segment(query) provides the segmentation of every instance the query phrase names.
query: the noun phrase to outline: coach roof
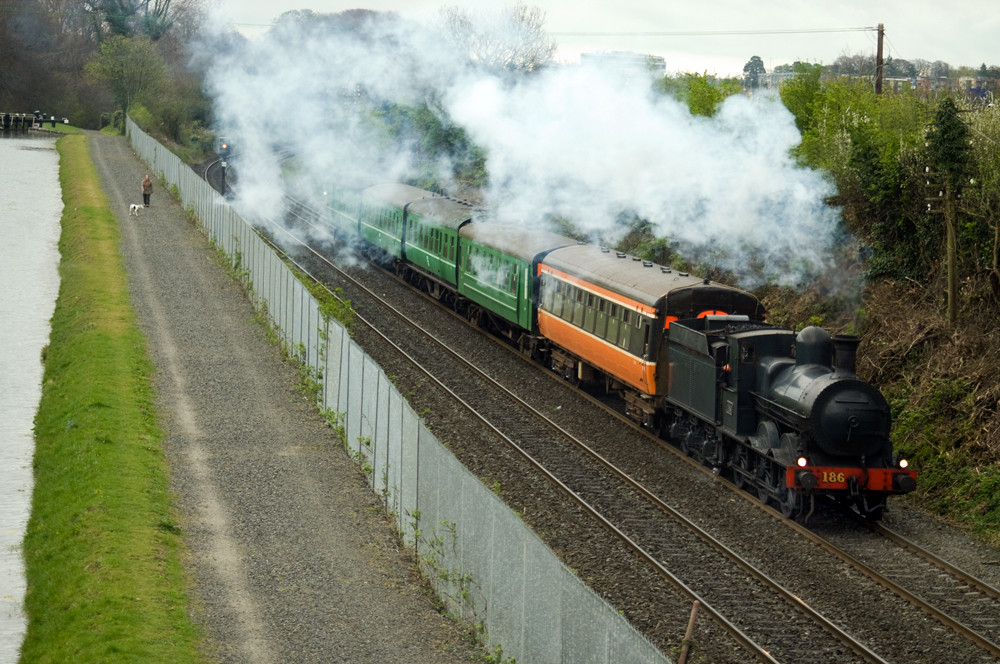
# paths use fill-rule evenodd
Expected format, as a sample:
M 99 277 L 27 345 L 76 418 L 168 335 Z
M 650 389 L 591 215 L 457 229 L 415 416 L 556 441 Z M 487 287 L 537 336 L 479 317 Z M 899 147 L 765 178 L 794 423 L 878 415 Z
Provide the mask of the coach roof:
M 529 263 L 534 261 L 539 255 L 557 248 L 575 245 L 575 240 L 552 232 L 541 230 L 527 230 L 521 227 L 493 221 L 471 223 L 459 230 L 462 238 L 515 257 Z
M 407 214 L 416 216 L 422 219 L 449 229 L 456 230 L 473 217 L 475 210 L 471 204 L 451 198 L 440 196 L 432 196 L 413 201 L 407 208 Z
M 374 185 L 366 188 L 362 193 L 363 200 L 367 203 L 376 202 L 388 205 L 402 209 L 408 204 L 416 200 L 431 196 L 443 198 L 431 192 L 408 185 L 392 183 Z
M 759 306 L 756 298 L 751 294 L 736 288 L 716 283 L 625 254 L 593 245 L 578 245 L 557 249 L 543 259 L 543 264 L 579 280 L 622 295 L 648 306 L 655 307 L 660 299 L 666 297 L 671 303 L 670 310 L 679 306 L 683 308 L 688 300 L 700 299 L 695 292 L 710 289 L 719 295 L 726 293 L 725 300 L 730 300 L 741 313 L 747 309 L 756 310 Z

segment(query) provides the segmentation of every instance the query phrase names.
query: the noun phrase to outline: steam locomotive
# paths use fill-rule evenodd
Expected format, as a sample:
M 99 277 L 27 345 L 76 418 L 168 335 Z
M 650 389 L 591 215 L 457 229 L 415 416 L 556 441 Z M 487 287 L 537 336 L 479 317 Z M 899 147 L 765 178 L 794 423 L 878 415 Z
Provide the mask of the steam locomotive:
M 500 223 L 468 203 L 403 184 L 381 184 L 363 188 L 337 187 L 329 196 L 329 221 L 334 232 L 357 245 L 370 258 L 484 328 L 488 328 L 574 383 L 596 385 L 623 398 L 629 418 L 669 439 L 689 455 L 729 475 L 737 485 L 776 505 L 788 517 L 812 514 L 817 496 L 829 495 L 851 504 L 869 520 L 880 519 L 889 495 L 914 491 L 917 474 L 893 455 L 889 436 L 891 416 L 883 395 L 855 374 L 857 337 L 834 337 L 814 326 L 797 333 L 766 324 L 762 304 L 748 292 L 595 245 L 583 244 L 558 234 Z

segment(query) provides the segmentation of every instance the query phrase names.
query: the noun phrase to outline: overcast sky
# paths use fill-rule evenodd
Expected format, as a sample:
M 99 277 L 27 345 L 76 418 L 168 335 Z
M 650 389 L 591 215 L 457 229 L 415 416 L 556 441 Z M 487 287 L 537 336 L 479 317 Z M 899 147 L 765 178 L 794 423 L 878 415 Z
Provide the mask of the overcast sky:
M 876 48 L 876 25 L 885 24 L 885 55 L 905 59 L 943 60 L 953 66 L 1000 65 L 1000 12 L 995 0 L 824 0 L 618 0 L 611 2 L 580 0 L 526 0 L 529 6 L 538 6 L 545 14 L 545 27 L 559 45 L 558 60 L 575 62 L 581 52 L 630 51 L 660 55 L 666 59 L 668 72 L 705 72 L 726 75 L 738 74 L 752 55 L 760 55 L 768 69 L 798 60 L 830 65 L 841 54 L 874 53 Z M 476 11 L 490 0 L 295 0 L 279 3 L 268 0 L 217 0 L 221 14 L 244 34 L 262 33 L 280 13 L 297 8 L 333 13 L 356 8 L 396 12 L 422 22 L 433 21 L 441 7 L 458 5 Z M 673 33 L 652 35 L 640 33 Z

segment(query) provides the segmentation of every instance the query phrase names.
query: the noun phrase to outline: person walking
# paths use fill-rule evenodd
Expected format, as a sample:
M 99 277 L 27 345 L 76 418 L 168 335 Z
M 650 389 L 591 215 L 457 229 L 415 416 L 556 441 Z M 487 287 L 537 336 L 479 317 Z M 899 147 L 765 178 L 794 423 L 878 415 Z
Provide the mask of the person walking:
M 144 206 L 149 208 L 150 204 L 150 198 L 152 189 L 152 185 L 150 177 L 147 173 L 144 180 L 143 179 L 142 187 Z

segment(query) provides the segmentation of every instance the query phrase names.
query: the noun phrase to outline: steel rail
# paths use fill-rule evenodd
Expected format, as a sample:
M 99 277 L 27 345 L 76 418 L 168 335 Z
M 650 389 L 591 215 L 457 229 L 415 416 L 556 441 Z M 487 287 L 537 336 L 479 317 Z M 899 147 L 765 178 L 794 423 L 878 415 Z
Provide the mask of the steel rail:
M 995 600 L 1000 601 L 1000 590 L 995 587 L 957 567 L 892 530 L 882 524 L 871 524 L 871 529 L 901 547 L 908 550 L 980 592 L 991 597 Z

